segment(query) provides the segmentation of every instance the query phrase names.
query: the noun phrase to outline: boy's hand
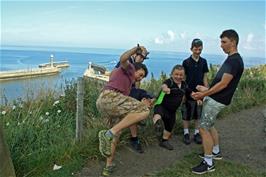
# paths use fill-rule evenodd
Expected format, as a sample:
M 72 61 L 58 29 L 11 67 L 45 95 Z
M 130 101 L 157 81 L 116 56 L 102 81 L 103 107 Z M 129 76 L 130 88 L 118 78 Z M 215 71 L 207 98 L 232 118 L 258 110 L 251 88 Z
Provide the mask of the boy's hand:
M 203 85 L 198 85 L 197 84 L 196 89 L 201 92 L 208 90 L 208 87 L 202 86 Z
M 202 100 L 197 100 L 197 105 L 202 105 L 203 101 L 202 103 Z
M 167 88 L 169 87 L 165 84 L 163 84 L 162 87 L 162 91 L 167 94 L 170 94 L 170 88 Z

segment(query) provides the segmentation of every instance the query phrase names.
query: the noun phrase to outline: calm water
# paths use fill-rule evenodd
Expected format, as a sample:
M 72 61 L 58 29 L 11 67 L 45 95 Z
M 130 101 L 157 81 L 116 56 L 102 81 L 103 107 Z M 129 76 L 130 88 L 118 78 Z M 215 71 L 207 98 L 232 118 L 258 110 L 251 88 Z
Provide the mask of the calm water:
M 48 90 L 55 90 L 60 93 L 62 91 L 66 81 L 72 80 L 82 76 L 89 63 L 87 62 L 92 62 L 103 65 L 110 70 L 114 67 L 119 58 L 120 54 L 125 50 L 99 49 L 83 49 L 81 48 L 77 49 L 63 48 L 51 49 L 45 48 L 23 49 L 1 49 L 1 62 L 0 71 L 36 68 L 41 63 L 49 62 L 50 55 L 53 54 L 56 61 L 65 60 L 69 61 L 70 67 L 63 70 L 59 75 L 41 77 L 26 79 L 7 81 L 1 81 L 0 92 L 1 100 L 1 104 L 5 103 L 7 99 L 10 101 L 17 98 L 34 97 L 41 92 L 44 92 Z M 153 73 L 156 78 L 160 75 L 161 71 L 169 73 L 174 65 L 183 63 L 181 62 L 191 54 L 187 53 L 166 52 L 152 51 L 149 56 L 151 58 L 145 61 L 150 73 Z M 243 56 L 245 67 L 250 67 L 266 63 L 265 58 L 250 57 L 246 58 Z M 221 64 L 227 56 L 223 55 L 208 55 L 201 55 L 206 58 L 209 64 Z M 149 74 L 148 79 L 150 78 L 151 74 Z

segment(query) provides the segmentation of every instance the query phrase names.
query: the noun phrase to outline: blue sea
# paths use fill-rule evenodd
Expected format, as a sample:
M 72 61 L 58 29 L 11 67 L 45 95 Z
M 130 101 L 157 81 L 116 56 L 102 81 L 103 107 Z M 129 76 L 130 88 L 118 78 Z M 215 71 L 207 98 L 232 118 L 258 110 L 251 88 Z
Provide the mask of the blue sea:
M 70 67 L 62 70 L 60 74 L 52 76 L 48 76 L 25 79 L 5 81 L 0 81 L 0 94 L 1 100 L 0 104 L 4 104 L 18 98 L 26 99 L 34 98 L 39 94 L 51 90 L 59 94 L 63 94 L 63 89 L 67 81 L 75 80 L 79 77 L 82 77 L 84 72 L 88 66 L 88 62 L 91 62 L 105 66 L 107 69 L 112 70 L 116 64 L 120 56 L 125 50 L 115 49 L 104 49 L 82 48 L 56 48 L 46 47 L 38 48 L 34 47 L 30 48 L 16 47 L 2 47 L 1 50 L 0 71 L 37 68 L 39 64 L 49 62 L 50 55 L 53 54 L 56 61 L 66 60 L 70 63 Z M 190 53 L 180 52 L 150 51 L 149 59 L 144 62 L 147 66 L 150 73 L 153 73 L 154 77 L 158 78 L 163 70 L 168 75 L 175 64 L 181 64 L 184 59 L 191 55 Z M 251 67 L 266 63 L 266 59 L 257 57 L 247 57 L 243 56 L 245 67 Z M 202 57 L 206 58 L 209 64 L 222 64 L 227 55 L 220 55 L 204 54 L 203 52 Z M 150 78 L 152 74 L 149 74 L 146 79 Z

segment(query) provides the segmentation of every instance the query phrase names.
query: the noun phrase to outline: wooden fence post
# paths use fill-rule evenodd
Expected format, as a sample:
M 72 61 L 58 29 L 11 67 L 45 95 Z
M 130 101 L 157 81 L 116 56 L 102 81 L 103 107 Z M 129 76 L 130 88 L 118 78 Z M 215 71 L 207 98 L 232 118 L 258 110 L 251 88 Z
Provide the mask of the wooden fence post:
M 16 176 L 15 173 L 12 161 L 11 159 L 9 150 L 4 138 L 4 134 L 2 124 L 0 121 L 0 160 L 0 177 L 14 177 Z
M 77 83 L 77 90 L 76 107 L 76 141 L 80 141 L 83 135 L 83 128 L 84 110 L 84 79 L 81 77 L 79 77 Z

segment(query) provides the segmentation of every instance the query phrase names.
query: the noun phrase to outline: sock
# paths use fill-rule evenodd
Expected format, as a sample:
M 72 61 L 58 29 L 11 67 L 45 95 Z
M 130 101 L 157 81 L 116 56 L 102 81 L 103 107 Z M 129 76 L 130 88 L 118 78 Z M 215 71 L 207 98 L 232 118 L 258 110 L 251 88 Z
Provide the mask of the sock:
M 195 129 L 194 135 L 198 134 L 199 133 L 199 129 Z
M 190 129 L 186 128 L 184 130 L 184 135 L 187 134 L 189 134 L 189 130 Z
M 114 136 L 114 135 L 111 130 L 109 130 L 104 134 L 109 138 L 113 138 Z
M 134 142 L 138 141 L 138 137 L 131 137 L 131 141 L 135 141 Z
M 213 148 L 212 152 L 216 154 L 220 152 L 219 145 L 218 143 L 217 145 L 213 146 Z
M 213 155 L 204 155 L 204 161 L 207 162 L 208 165 L 211 166 L 213 165 L 212 156 Z

